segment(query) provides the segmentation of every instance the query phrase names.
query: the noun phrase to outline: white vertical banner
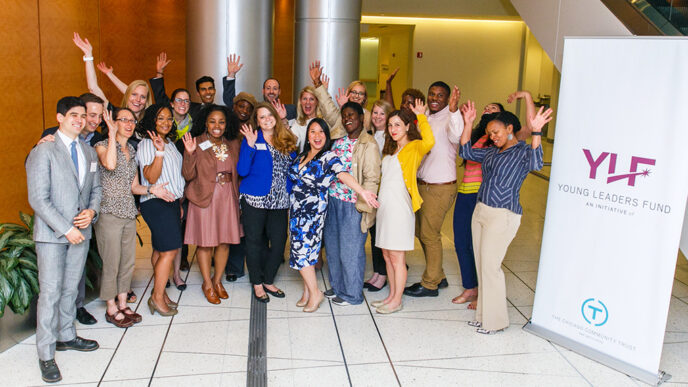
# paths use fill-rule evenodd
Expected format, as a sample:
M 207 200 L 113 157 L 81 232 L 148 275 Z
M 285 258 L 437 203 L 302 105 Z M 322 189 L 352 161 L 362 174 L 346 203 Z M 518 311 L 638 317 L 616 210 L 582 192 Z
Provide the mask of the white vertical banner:
M 532 319 L 524 329 L 554 341 L 630 375 L 652 384 L 660 382 L 659 363 L 662 349 L 676 261 L 688 194 L 688 120 L 685 112 L 688 105 L 688 38 L 566 38 L 565 42 L 555 141 L 538 277 Z

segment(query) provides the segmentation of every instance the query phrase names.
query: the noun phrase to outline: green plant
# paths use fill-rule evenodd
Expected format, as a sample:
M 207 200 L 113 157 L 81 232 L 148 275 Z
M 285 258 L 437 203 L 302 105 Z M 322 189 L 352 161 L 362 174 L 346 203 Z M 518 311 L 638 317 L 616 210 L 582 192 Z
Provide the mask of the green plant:
M 0 318 L 4 315 L 5 306 L 9 306 L 12 311 L 17 314 L 24 314 L 29 307 L 33 298 L 38 294 L 39 290 L 37 260 L 34 242 L 32 238 L 33 222 L 33 216 L 20 212 L 20 218 L 23 224 L 9 223 L 0 223 Z

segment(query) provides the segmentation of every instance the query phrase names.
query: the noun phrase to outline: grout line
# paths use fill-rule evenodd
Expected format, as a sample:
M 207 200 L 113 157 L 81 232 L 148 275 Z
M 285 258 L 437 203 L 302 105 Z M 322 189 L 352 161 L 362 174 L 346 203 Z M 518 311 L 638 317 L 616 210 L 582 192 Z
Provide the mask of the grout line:
M 150 387 L 154 378 L 155 372 L 159 363 L 167 339 L 173 322 L 176 315 L 172 315 L 169 321 L 167 330 L 157 358 L 149 380 L 148 386 Z M 197 250 L 195 250 L 190 262 L 189 263 L 189 267 L 193 264 L 196 254 Z M 178 304 L 184 291 L 180 291 L 177 300 Z M 184 280 L 188 279 L 191 270 L 186 272 L 186 277 Z M 142 294 L 141 303 L 143 296 Z M 151 276 L 152 281 L 153 276 Z
M 552 374 L 544 374 L 523 372 L 507 371 L 486 370 L 482 369 L 466 368 L 455 368 L 432 366 L 403 365 L 401 367 L 411 368 L 432 369 L 440 370 L 457 371 L 465 371 L 486 373 L 497 374 L 520 375 L 547 376 L 553 376 L 563 378 L 574 378 L 575 376 L 562 375 Z
M 557 348 L 551 341 L 547 340 L 547 341 L 554 349 L 564 360 L 567 363 L 588 383 L 591 387 L 593 385 L 571 361 L 561 352 L 559 348 Z
M 372 320 L 379 337 L 384 350 L 395 377 L 395 378 L 400 387 L 401 385 L 394 363 L 392 360 L 389 352 L 382 336 L 378 325 L 376 320 L 368 303 L 367 297 L 364 291 L 364 297 L 366 304 L 368 307 L 368 311 Z
M 349 384 L 350 387 L 353 387 L 345 353 L 343 347 L 336 320 L 336 317 L 333 310 L 331 300 L 327 298 L 327 303 L 329 307 L 333 322 L 335 330 L 337 334 L 337 338 L 340 348 L 341 353 Z M 320 269 L 321 276 L 326 287 L 327 282 L 325 281 L 324 270 Z

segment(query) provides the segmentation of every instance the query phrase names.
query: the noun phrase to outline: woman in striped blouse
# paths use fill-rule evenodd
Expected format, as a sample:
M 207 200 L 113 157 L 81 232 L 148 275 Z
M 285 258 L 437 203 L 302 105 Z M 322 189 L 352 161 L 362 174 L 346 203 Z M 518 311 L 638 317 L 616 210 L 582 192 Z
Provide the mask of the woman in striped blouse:
M 487 125 L 487 133 L 495 146 L 480 149 L 472 148 L 471 131 L 464 131 L 461 136 L 459 153 L 462 158 L 481 163 L 483 181 L 477 195 L 477 203 L 471 222 L 478 282 L 478 300 L 475 320 L 468 323 L 476 328 L 478 333 L 491 334 L 502 330 L 509 326 L 504 275 L 501 265 L 509 245 L 515 236 L 520 224 L 522 208 L 519 202 L 519 191 L 529 171 L 541 169 L 543 165 L 540 129 L 551 120 L 552 109 L 540 108 L 536 115 L 529 116 L 529 127 L 532 131 L 532 141 L 530 145 L 517 139 L 515 134 L 522 128 L 518 119 L 512 112 L 498 112 Z M 471 100 L 461 107 L 466 124 L 471 128 L 476 115 L 475 106 Z

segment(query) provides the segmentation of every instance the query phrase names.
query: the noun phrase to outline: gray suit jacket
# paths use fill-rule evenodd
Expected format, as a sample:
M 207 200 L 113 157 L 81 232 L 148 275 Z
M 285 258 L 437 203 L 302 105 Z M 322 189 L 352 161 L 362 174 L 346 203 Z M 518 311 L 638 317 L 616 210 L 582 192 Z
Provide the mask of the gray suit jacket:
M 38 242 L 59 243 L 69 243 L 64 235 L 68 232 L 73 225 L 73 218 L 85 209 L 92 209 L 96 211 L 95 221 L 100 210 L 100 204 L 102 193 L 97 165 L 98 161 L 96 152 L 80 139 L 80 144 L 86 160 L 86 173 L 83 185 L 79 187 L 79 179 L 68 149 L 61 140 L 56 141 L 43 143 L 35 147 L 30 153 L 26 163 L 28 196 L 30 204 L 35 213 L 34 228 L 34 241 Z M 91 238 L 92 226 L 80 230 L 86 239 Z

